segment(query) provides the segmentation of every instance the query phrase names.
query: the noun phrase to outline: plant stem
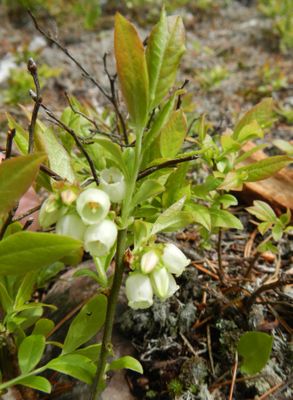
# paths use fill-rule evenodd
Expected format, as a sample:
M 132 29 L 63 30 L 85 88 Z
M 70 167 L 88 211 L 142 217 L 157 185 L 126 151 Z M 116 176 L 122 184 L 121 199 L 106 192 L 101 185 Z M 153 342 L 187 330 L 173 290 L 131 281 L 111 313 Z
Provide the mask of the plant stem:
M 108 304 L 106 318 L 102 343 L 100 356 L 96 375 L 94 380 L 92 393 L 90 399 L 93 400 L 99 400 L 101 395 L 102 387 L 101 389 L 103 379 L 108 355 L 111 350 L 111 340 L 117 302 L 122 280 L 124 268 L 124 262 L 123 258 L 125 250 L 127 233 L 126 229 L 119 231 L 118 236 L 117 242 L 116 261 L 116 265 L 113 283 L 108 301 Z
M 221 283 L 223 283 L 224 279 L 224 274 L 222 260 L 222 230 L 223 229 L 219 228 L 218 235 L 217 249 L 218 259 L 218 267 L 219 273 L 218 273 Z
M 117 241 L 115 261 L 115 270 L 113 282 L 108 300 L 108 304 L 101 349 L 96 375 L 93 384 L 90 400 L 100 400 L 103 389 L 103 382 L 107 358 L 111 350 L 112 345 L 111 343 L 116 307 L 123 276 L 124 268 L 124 255 L 126 248 L 127 230 L 128 220 L 132 210 L 132 201 L 135 190 L 137 177 L 139 172 L 141 153 L 141 148 L 143 129 L 141 129 L 136 136 L 135 154 L 133 171 L 129 180 L 127 189 L 121 212 L 121 217 L 124 228 L 119 231 Z

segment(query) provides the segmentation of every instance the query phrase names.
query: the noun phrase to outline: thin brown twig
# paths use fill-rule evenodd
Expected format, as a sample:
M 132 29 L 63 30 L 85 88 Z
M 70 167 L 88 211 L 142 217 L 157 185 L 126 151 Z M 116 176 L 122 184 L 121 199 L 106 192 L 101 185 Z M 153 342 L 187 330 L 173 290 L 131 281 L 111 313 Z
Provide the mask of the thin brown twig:
M 285 384 L 282 382 L 277 384 L 271 388 L 265 393 L 260 397 L 259 396 L 258 400 L 264 400 L 266 399 L 275 392 L 281 387 Z
M 39 205 L 32 208 L 28 210 L 20 215 L 19 215 L 14 218 L 13 217 L 13 222 L 19 221 L 26 217 L 27 217 L 39 210 L 41 208 L 41 204 L 39 204 Z
M 121 125 L 123 137 L 126 145 L 130 144 L 129 143 L 129 139 L 128 138 L 126 125 L 123 117 L 119 109 L 116 91 L 115 88 L 115 83 L 117 78 L 117 74 L 111 75 L 109 72 L 107 65 L 107 58 L 108 54 L 106 52 L 103 57 L 103 60 L 104 70 L 108 78 L 110 85 L 111 96 L 111 100 L 110 100 L 115 110 L 116 115 Z
M 118 106 L 117 97 L 115 91 L 114 82 L 113 83 L 110 82 L 111 90 L 111 94 L 108 94 L 100 84 L 86 69 L 69 51 L 56 40 L 53 38 L 40 27 L 34 15 L 28 9 L 28 13 L 32 19 L 35 27 L 49 42 L 55 45 L 82 71 L 84 77 L 94 84 L 108 101 L 113 105 L 116 114 L 121 124 L 124 138 L 126 144 L 128 144 L 127 130 L 124 119 L 120 111 Z M 113 85 L 114 89 L 113 90 L 111 85 Z M 115 81 L 114 77 L 113 76 L 114 81 Z
M 99 182 L 99 179 L 93 162 L 91 158 L 78 137 L 75 132 L 58 118 L 55 115 L 51 110 L 42 103 L 40 105 L 44 110 L 49 117 L 54 121 L 62 128 L 72 136 L 77 146 L 83 154 L 85 157 L 89 165 L 92 174 L 95 181 L 98 186 Z
M 29 130 L 29 134 L 28 153 L 32 153 L 33 152 L 34 144 L 34 136 L 36 123 L 39 110 L 42 100 L 41 96 L 41 92 L 38 75 L 38 69 L 36 64 L 32 58 L 31 57 L 28 61 L 27 66 L 28 71 L 29 71 L 33 78 L 36 92 L 34 94 L 34 106 L 28 130 Z
M 235 357 L 235 361 L 232 374 L 232 378 L 230 390 L 229 395 L 229 400 L 233 400 L 233 394 L 236 380 L 238 364 L 238 354 L 236 350 Z
M 195 262 L 191 262 L 191 263 L 194 267 L 200 271 L 205 273 L 206 274 L 210 276 L 215 280 L 219 280 L 219 279 L 218 275 L 215 274 L 207 269 L 201 265 Z
M 218 235 L 217 247 L 218 263 L 218 273 L 221 284 L 222 283 L 224 282 L 224 273 L 222 259 L 222 235 L 223 233 L 221 228 L 219 228 Z
M 138 180 L 142 179 L 151 174 L 161 169 L 170 167 L 174 167 L 181 163 L 191 161 L 198 159 L 198 155 L 190 155 L 192 156 L 188 156 L 180 158 L 169 160 L 162 163 L 161 164 L 150 167 L 140 172 L 137 179 Z
M 176 106 L 176 110 L 177 110 L 181 107 L 182 99 L 182 95 L 181 93 L 178 97 L 177 103 Z M 180 90 L 184 89 L 184 88 L 189 82 L 189 80 L 187 79 L 185 79 L 184 83 L 182 85 L 179 89 L 179 90 L 182 89 Z
M 212 349 L 211 338 L 210 325 L 208 324 L 206 329 L 207 333 L 207 342 L 208 352 L 210 363 L 212 374 L 214 377 L 215 375 L 214 361 L 213 356 Z
M 17 131 L 13 128 L 14 129 L 10 129 L 7 134 L 6 145 L 5 154 L 5 158 L 6 160 L 10 158 L 12 154 L 12 148 L 13 140 L 15 136 L 16 132 Z
M 293 284 L 293 279 L 292 277 L 288 278 L 280 277 L 279 279 L 273 282 L 267 283 L 264 284 L 254 291 L 251 295 L 246 301 L 245 305 L 248 312 L 254 303 L 256 300 L 263 292 L 281 287 L 287 285 Z
M 43 164 L 40 165 L 40 170 L 53 179 L 57 181 L 62 181 L 65 179 L 63 178 L 55 172 L 45 165 Z

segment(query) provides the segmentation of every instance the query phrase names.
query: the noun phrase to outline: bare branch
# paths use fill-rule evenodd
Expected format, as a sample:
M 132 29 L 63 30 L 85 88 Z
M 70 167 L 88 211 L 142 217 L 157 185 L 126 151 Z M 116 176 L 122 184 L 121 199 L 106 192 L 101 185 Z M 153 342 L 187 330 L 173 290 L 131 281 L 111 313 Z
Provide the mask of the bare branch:
M 89 165 L 92 174 L 95 181 L 98 186 L 99 182 L 99 179 L 93 162 L 91 158 L 78 137 L 74 131 L 60 120 L 51 110 L 42 103 L 41 102 L 40 106 L 52 120 L 56 122 L 58 126 L 62 128 L 72 136 L 77 146 L 85 157 Z
M 139 180 L 159 170 L 164 168 L 173 167 L 179 164 L 184 162 L 193 161 L 197 159 L 199 157 L 196 155 L 190 155 L 192 156 L 188 156 L 176 159 L 169 160 L 158 165 L 153 166 L 146 169 L 142 171 L 138 174 L 138 176 L 137 180 Z
M 37 30 L 51 43 L 55 45 L 82 71 L 83 76 L 94 84 L 104 96 L 113 106 L 118 119 L 119 119 L 121 125 L 125 143 L 128 144 L 128 141 L 126 125 L 123 117 L 120 111 L 118 106 L 117 97 L 115 91 L 115 83 L 116 75 L 112 76 L 107 72 L 106 73 L 109 79 L 110 85 L 111 94 L 108 94 L 100 84 L 86 69 L 69 51 L 56 40 L 53 38 L 40 27 L 36 19 L 32 13 L 28 9 L 28 12 Z M 105 56 L 104 58 L 104 67 L 105 65 Z
M 35 87 L 36 92 L 34 98 L 34 106 L 28 130 L 29 130 L 29 134 L 28 153 L 32 153 L 33 152 L 34 142 L 34 137 L 35 127 L 40 106 L 41 102 L 42 102 L 40 85 L 39 82 L 37 65 L 36 64 L 32 58 L 29 58 L 27 66 L 28 70 L 32 76 L 34 81 Z
M 288 285 L 292 285 L 293 283 L 293 278 L 291 277 L 281 277 L 281 278 L 273 282 L 267 283 L 264 284 L 254 291 L 251 295 L 247 300 L 245 305 L 247 310 L 249 311 L 252 306 L 260 295 L 264 292 L 270 290 L 279 288 Z
M 124 137 L 125 144 L 128 145 L 129 143 L 126 126 L 124 119 L 119 109 L 118 104 L 117 97 L 115 89 L 115 84 L 117 76 L 117 74 L 113 75 L 110 74 L 107 67 L 107 53 L 105 53 L 103 57 L 104 70 L 108 78 L 110 84 L 111 96 L 111 103 L 112 103 L 115 110 L 116 115 L 121 125 L 123 137 Z
M 10 129 L 7 134 L 6 146 L 5 153 L 5 159 L 9 159 L 11 157 L 12 153 L 12 146 L 14 137 L 16 133 L 16 131 L 13 127 L 13 129 Z

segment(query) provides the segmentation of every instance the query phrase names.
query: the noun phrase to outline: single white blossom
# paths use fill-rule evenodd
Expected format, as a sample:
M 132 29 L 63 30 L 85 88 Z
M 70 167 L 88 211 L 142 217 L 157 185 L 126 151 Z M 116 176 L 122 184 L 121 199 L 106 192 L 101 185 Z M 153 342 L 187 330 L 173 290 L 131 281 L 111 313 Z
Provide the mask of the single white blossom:
M 186 266 L 189 265 L 190 261 L 184 254 L 180 249 L 173 244 L 169 243 L 170 244 L 165 245 L 162 258 L 164 266 L 168 269 L 169 272 L 176 275 L 176 276 L 180 276 L 183 272 Z
M 77 199 L 76 204 L 76 208 L 78 213 L 82 219 L 84 223 L 89 225 L 96 224 L 102 221 L 107 215 L 110 209 L 110 200 L 108 195 L 104 191 L 94 188 L 89 188 L 82 192 Z
M 136 309 L 145 309 L 150 307 L 153 303 L 153 291 L 151 283 L 149 277 L 143 274 L 139 273 L 130 274 L 126 280 L 126 295 L 128 300 L 128 304 L 131 308 Z
M 152 287 L 155 294 L 161 299 L 166 299 L 168 296 L 170 276 L 166 268 L 160 268 L 160 269 L 153 271 L 150 276 L 151 278 Z
M 109 196 L 110 200 L 115 203 L 120 203 L 124 199 L 125 193 L 125 183 L 124 176 L 118 168 L 112 167 L 107 169 L 102 170 L 100 174 L 100 185 L 101 189 L 105 191 Z
M 59 219 L 56 225 L 56 233 L 60 235 L 70 236 L 74 238 L 79 240 L 83 240 L 86 227 L 80 217 L 76 214 L 68 214 L 66 215 L 65 215 Z
M 85 232 L 84 238 L 85 250 L 89 252 L 93 257 L 97 257 L 106 255 L 110 250 L 114 244 L 116 240 L 117 236 L 117 228 L 115 223 L 110 220 L 106 219 L 98 224 L 92 225 L 87 228 Z
M 140 264 L 141 268 L 141 271 L 146 274 L 150 273 L 156 266 L 158 264 L 159 260 L 159 258 L 157 254 L 154 250 L 151 250 L 147 252 L 142 255 Z

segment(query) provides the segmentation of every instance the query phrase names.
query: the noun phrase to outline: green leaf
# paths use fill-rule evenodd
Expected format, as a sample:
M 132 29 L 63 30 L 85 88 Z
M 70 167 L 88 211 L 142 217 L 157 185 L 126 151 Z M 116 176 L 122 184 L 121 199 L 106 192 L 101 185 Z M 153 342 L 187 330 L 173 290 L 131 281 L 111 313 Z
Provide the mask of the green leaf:
M 39 268 L 44 268 L 68 254 L 77 253 L 81 252 L 82 242 L 69 237 L 46 233 L 40 233 L 23 231 L 10 236 L 0 242 L 0 275 L 17 275 L 21 274 L 21 275 Z
M 159 232 L 164 230 L 173 224 L 174 220 L 174 219 L 178 214 L 179 211 L 183 208 L 185 200 L 185 197 L 184 197 L 178 201 L 171 206 L 167 209 L 161 214 L 160 215 L 155 222 L 152 229 L 151 234 L 155 234 Z
M 248 165 L 240 168 L 236 169 L 237 174 L 246 173 L 247 175 L 245 182 L 253 182 L 261 180 L 266 179 L 273 175 L 280 170 L 293 161 L 291 157 L 285 156 L 273 156 Z
M 163 194 L 162 199 L 162 203 L 164 208 L 168 207 L 170 206 L 181 198 L 185 196 L 187 201 L 190 197 L 190 185 L 186 181 L 187 172 L 190 166 L 188 162 L 187 162 L 178 166 L 170 175 L 165 185 L 166 190 Z
M 262 138 L 264 135 L 263 131 L 259 124 L 256 120 L 253 120 L 252 122 L 248 124 L 243 126 L 237 135 L 237 141 L 241 143 L 246 142 L 254 138 Z
M 99 358 L 101 348 L 101 344 L 100 343 L 98 344 L 94 344 L 74 351 L 74 354 L 78 354 L 84 356 L 88 358 L 94 362 L 97 362 Z
M 46 366 L 49 369 L 60 372 L 73 377 L 88 384 L 91 384 L 96 370 L 96 368 L 92 361 L 88 358 L 82 355 L 78 354 L 67 354 L 58 357 L 49 362 Z
M 277 219 L 276 215 L 274 211 L 269 204 L 259 200 L 255 200 L 254 202 L 253 200 L 253 206 L 245 208 L 251 214 L 257 217 L 260 221 L 269 222 L 273 222 Z
M 30 377 L 26 377 L 17 381 L 17 385 L 18 384 L 28 387 L 47 393 L 51 393 L 52 388 L 50 383 L 46 378 L 38 376 L 28 376 Z
M 46 336 L 53 330 L 54 326 L 55 326 L 53 321 L 49 319 L 46 318 L 42 318 L 38 320 L 35 325 L 32 334 L 35 335 L 41 335 Z
M 29 188 L 33 182 L 38 172 L 40 164 L 47 158 L 43 153 L 36 153 L 26 156 L 21 156 L 4 161 L 0 165 L 0 214 L 4 215 L 12 209 L 20 198 Z
M 35 366 L 39 363 L 41 359 L 45 349 L 45 337 L 41 335 L 30 335 L 23 340 L 20 345 L 18 352 L 18 360 L 20 369 L 22 374 L 25 374 L 33 370 Z
M 146 53 L 146 57 L 149 75 L 150 105 L 152 109 L 158 106 L 169 90 L 174 84 L 178 67 L 182 56 L 185 51 L 185 35 L 183 23 L 181 17 L 176 16 L 168 17 L 163 9 L 159 23 L 153 28 L 148 41 Z
M 117 168 L 119 168 L 124 174 L 127 178 L 128 172 L 123 157 L 123 153 L 118 145 L 107 138 L 100 136 L 95 136 L 93 140 L 101 146 L 106 153 L 106 155 L 105 156 L 113 162 Z
M 236 206 L 238 203 L 238 201 L 236 197 L 230 194 L 225 194 L 220 196 L 219 196 L 216 201 L 217 203 L 223 205 L 223 208 L 226 209 L 232 206 Z
M 0 282 L 0 303 L 1 307 L 7 314 L 11 312 L 13 308 L 13 301 L 8 292 L 6 288 L 2 282 Z
M 277 147 L 284 152 L 289 155 L 293 155 L 293 144 L 292 144 L 288 141 L 286 141 L 281 139 L 277 139 L 273 141 L 273 144 Z
M 151 179 L 149 179 L 144 181 L 138 189 L 134 196 L 133 201 L 133 207 L 134 207 L 139 204 L 148 200 L 149 199 L 154 197 L 165 190 L 164 186 L 162 186 L 158 181 Z
M 160 135 L 160 150 L 163 157 L 167 158 L 171 158 L 175 157 L 180 150 L 184 141 L 186 135 L 187 129 L 187 125 L 185 116 L 182 110 L 177 110 L 172 113 L 171 117 L 167 123 L 163 128 Z
M 256 250 L 261 253 L 266 252 L 270 252 L 274 254 L 278 254 L 279 252 L 277 247 L 271 242 L 270 242 L 259 243 L 261 244 L 258 246 L 257 246 Z
M 277 222 L 273 228 L 272 231 L 273 238 L 275 241 L 279 241 L 281 238 L 283 234 L 283 227 L 281 223 L 279 222 Z
M 143 370 L 142 366 L 138 360 L 130 356 L 124 356 L 111 362 L 108 369 L 111 370 L 117 370 L 126 368 L 139 373 L 143 375 Z
M 65 179 L 72 183 L 76 179 L 71 163 L 71 159 L 69 155 L 61 143 L 57 139 L 51 129 L 47 128 L 42 124 L 38 122 L 37 138 L 41 146 L 44 150 L 48 156 L 50 168 L 60 176 Z
M 234 165 L 238 164 L 238 163 L 242 162 L 248 158 L 253 154 L 259 150 L 261 150 L 268 146 L 266 145 L 268 144 L 262 144 L 255 146 L 248 151 L 246 151 L 236 159 Z
M 114 44 L 115 56 L 118 76 L 124 98 L 126 102 L 128 111 L 132 119 L 134 124 L 137 128 L 141 128 L 145 126 L 147 120 L 149 108 L 149 84 L 147 67 L 143 43 L 142 42 L 134 26 L 120 14 L 116 13 L 115 17 Z
M 262 101 L 247 112 L 240 120 L 237 124 L 234 130 L 233 137 L 236 141 L 239 137 L 240 133 L 245 126 L 250 124 L 256 121 L 262 130 L 268 127 L 273 123 L 275 119 L 274 106 L 273 100 L 271 98 L 267 98 L 262 100 Z
M 210 192 L 214 191 L 221 183 L 221 179 L 215 178 L 216 177 L 209 175 L 206 180 L 203 184 L 201 184 L 193 186 L 192 190 L 192 194 L 198 198 L 205 200 L 209 196 Z
M 273 337 L 265 333 L 261 332 L 246 332 L 240 339 L 237 348 L 238 353 L 244 358 L 241 365 L 241 371 L 250 375 L 255 374 L 259 372 L 264 368 L 268 361 L 271 353 L 273 342 Z
M 37 277 L 37 273 L 35 272 L 30 272 L 25 275 L 17 292 L 17 293 L 14 304 L 14 309 L 16 310 L 22 306 L 28 301 L 30 300 L 36 283 Z
M 70 326 L 66 337 L 64 343 L 62 354 L 70 353 L 91 339 L 102 327 L 105 321 L 106 312 L 107 304 L 107 300 L 106 296 L 102 295 L 98 295 L 92 299 L 83 307 L 79 313 L 72 322 Z
M 180 91 L 176 91 L 157 114 L 155 115 L 155 119 L 149 131 L 150 132 L 145 133 L 143 139 L 143 152 L 145 152 L 158 136 L 161 130 L 165 125 L 168 121 L 174 108 L 175 102 L 177 96 Z
M 152 224 L 149 223 L 142 220 L 136 220 L 133 225 L 134 239 L 134 246 L 136 247 L 140 247 L 143 243 L 147 241 L 150 236 L 152 227 Z
M 263 223 L 259 223 L 257 227 L 258 231 L 263 235 L 271 228 L 272 224 L 272 222 L 261 222 Z
M 211 230 L 211 218 L 209 210 L 207 207 L 199 204 L 198 204 L 191 203 L 186 206 L 186 209 L 191 212 L 192 212 L 194 223 L 200 224 L 204 227 L 209 231 Z
M 224 210 L 218 209 L 210 209 L 211 218 L 212 222 L 212 227 L 232 228 L 233 229 L 243 229 L 243 225 L 239 219 L 229 212 Z

